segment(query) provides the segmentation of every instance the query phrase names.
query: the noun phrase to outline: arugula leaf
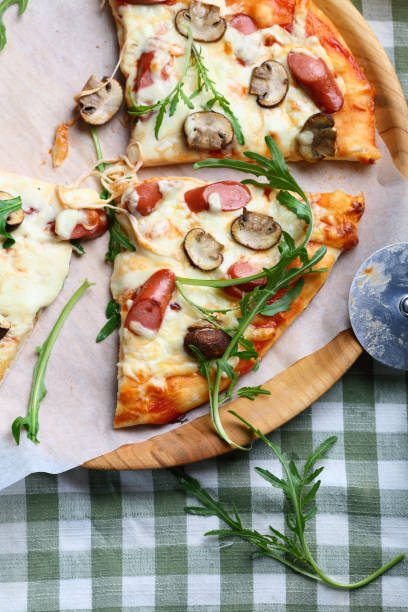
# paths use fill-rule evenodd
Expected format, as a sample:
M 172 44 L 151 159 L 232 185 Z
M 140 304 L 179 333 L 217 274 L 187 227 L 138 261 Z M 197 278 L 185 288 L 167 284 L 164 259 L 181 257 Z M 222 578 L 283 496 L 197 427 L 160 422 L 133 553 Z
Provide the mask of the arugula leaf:
M 292 303 L 300 293 L 304 285 L 304 279 L 300 278 L 291 289 L 289 289 L 285 295 L 281 298 L 272 304 L 265 307 L 261 312 L 262 315 L 271 317 L 281 312 L 289 311 Z
M 85 251 L 81 244 L 80 240 L 78 239 L 71 239 L 70 242 L 72 246 L 75 253 L 80 257 L 84 255 L 85 253 Z
M 191 50 L 194 64 L 196 68 L 198 77 L 198 88 L 201 92 L 203 88 L 214 96 L 205 105 L 204 110 L 211 110 L 217 102 L 224 112 L 230 121 L 239 144 L 243 145 L 245 142 L 241 127 L 238 119 L 233 112 L 229 101 L 220 93 L 216 90 L 214 81 L 210 78 L 208 69 L 204 64 L 201 51 L 193 42 Z
M 266 178 L 267 182 L 262 183 L 255 181 L 257 185 L 281 190 L 278 195 L 278 201 L 307 223 L 307 228 L 302 242 L 298 247 L 288 232 L 283 232 L 282 240 L 278 246 L 280 258 L 277 264 L 258 273 L 238 279 L 213 279 L 209 280 L 178 277 L 176 285 L 183 299 L 202 316 L 231 336 L 231 340 L 223 356 L 212 364 L 216 369 L 215 377 L 206 376 L 209 386 L 211 415 L 214 427 L 219 436 L 229 444 L 237 448 L 244 449 L 232 442 L 224 430 L 219 415 L 221 377 L 224 372 L 231 381 L 229 389 L 221 401 L 231 398 L 235 395 L 233 389 L 238 379 L 229 368 L 228 360 L 234 356 L 254 361 L 254 369 L 258 367 L 258 355 L 253 345 L 245 346 L 245 331 L 257 315 L 273 316 L 279 312 L 289 310 L 292 302 L 299 294 L 303 286 L 302 276 L 314 272 L 313 268 L 324 256 L 327 250 L 325 246 L 320 247 L 310 258 L 306 248 L 313 229 L 313 214 L 308 200 L 302 189 L 291 175 L 283 156 L 274 140 L 268 135 L 265 140 L 271 155 L 271 159 L 256 153 L 245 152 L 246 157 L 254 163 L 225 159 L 208 159 L 195 164 L 195 168 L 209 167 L 230 168 Z M 181 288 L 182 285 L 204 286 L 222 288 L 246 283 L 263 278 L 266 283 L 244 294 L 240 302 L 240 314 L 237 327 L 231 330 L 223 327 L 213 313 L 193 303 Z M 278 291 L 291 287 L 284 296 L 272 304 L 268 304 Z M 296 200 L 287 190 L 297 193 L 303 201 Z M 204 371 L 203 356 L 201 356 L 200 371 Z M 292 266 L 299 257 L 301 266 Z M 206 86 L 203 79 L 198 86 Z M 240 346 L 247 350 L 242 351 Z
M 7 42 L 6 29 L 3 23 L 3 15 L 8 8 L 15 4 L 19 4 L 19 9 L 18 13 L 20 17 L 24 13 L 26 9 L 28 4 L 28 0 L 3 0 L 0 4 L 0 51 L 2 51 L 5 46 Z
M 120 327 L 121 320 L 120 311 L 120 305 L 113 299 L 111 299 L 108 304 L 106 310 L 106 316 L 108 319 L 107 323 L 103 326 L 96 338 L 97 343 L 101 342 L 107 338 L 114 330 Z
M 271 557 L 300 574 L 334 588 L 348 590 L 363 587 L 377 578 L 404 558 L 405 554 L 400 554 L 365 579 L 349 584 L 340 583 L 328 577 L 313 558 L 305 538 L 305 524 L 318 512 L 316 507 L 309 508 L 314 502 L 321 481 L 316 481 L 310 488 L 309 486 L 322 471 L 324 467 L 318 468 L 313 474 L 309 473 L 318 460 L 322 459 L 337 440 L 335 436 L 328 438 L 313 451 L 306 463 L 302 474 L 293 461 L 289 461 L 286 455 L 277 444 L 273 443 L 247 421 L 234 412 L 230 411 L 269 447 L 278 459 L 282 467 L 283 477 L 279 478 L 264 468 L 255 467 L 255 471 L 275 488 L 280 489 L 285 497 L 285 517 L 290 535 L 285 535 L 272 526 L 269 527 L 270 533 L 262 534 L 256 530 L 244 527 L 235 505 L 232 512 L 203 489 L 198 481 L 179 469 L 170 470 L 177 479 L 180 486 L 202 503 L 202 507 L 184 507 L 185 513 L 197 516 L 216 516 L 227 525 L 229 529 L 218 529 L 207 532 L 205 536 L 236 537 L 248 542 L 256 547 L 255 554 Z
M 191 66 L 192 38 L 191 30 L 189 27 L 187 47 L 184 66 L 180 78 L 175 86 L 166 97 L 150 105 L 137 105 L 134 100 L 131 89 L 129 87 L 129 98 L 132 106 L 129 114 L 136 117 L 158 110 L 154 128 L 156 140 L 158 139 L 161 126 L 166 112 L 168 112 L 170 117 L 174 115 L 178 104 L 181 99 L 188 108 L 193 109 L 194 105 L 191 101 L 192 96 L 188 96 L 183 90 L 184 84 L 184 80 L 188 71 Z
M 24 426 L 27 430 L 27 437 L 35 443 L 39 442 L 37 436 L 39 429 L 39 414 L 40 404 L 47 392 L 44 380 L 50 355 L 55 342 L 62 327 L 66 319 L 77 302 L 86 290 L 94 284 L 85 280 L 68 302 L 62 311 L 46 341 L 39 347 L 37 347 L 38 358 L 34 370 L 27 417 L 20 416 L 15 419 L 12 425 L 12 435 L 19 446 L 21 429 Z
M 0 236 L 3 236 L 5 239 L 2 245 L 4 249 L 8 249 L 15 244 L 15 240 L 11 234 L 6 230 L 7 220 L 8 216 L 12 213 L 22 208 L 22 201 L 20 195 L 18 197 L 6 200 L 0 200 Z

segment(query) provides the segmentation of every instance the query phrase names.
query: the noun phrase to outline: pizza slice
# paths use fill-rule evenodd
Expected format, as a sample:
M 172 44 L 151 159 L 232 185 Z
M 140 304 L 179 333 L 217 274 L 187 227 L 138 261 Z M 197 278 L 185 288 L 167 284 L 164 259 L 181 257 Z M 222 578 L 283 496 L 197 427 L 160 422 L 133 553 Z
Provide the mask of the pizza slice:
M 267 282 L 262 270 L 275 266 L 282 256 L 284 243 L 292 248 L 304 241 L 309 224 L 282 203 L 277 191 L 229 181 L 211 183 L 187 177 L 163 177 L 150 179 L 138 184 L 132 183 L 123 191 L 120 205 L 127 215 L 120 215 L 124 229 L 137 243 L 136 252 L 123 252 L 116 257 L 111 284 L 112 293 L 121 310 L 118 400 L 114 424 L 117 428 L 143 424 L 164 424 L 208 400 L 209 389 L 192 345 L 209 361 L 222 357 L 231 338 L 224 330 L 236 329 L 240 319 L 239 301 L 256 287 L 263 288 Z M 308 194 L 315 224 L 306 250 L 311 258 L 324 243 L 328 250 L 317 266 L 327 271 L 305 274 L 303 286 L 291 283 L 274 294 L 266 309 L 256 316 L 245 331 L 245 350 L 254 349 L 261 358 L 291 323 L 304 309 L 322 286 L 341 251 L 358 244 L 357 227 L 364 210 L 363 194 L 353 197 L 341 191 L 323 194 Z M 243 357 L 231 356 L 220 383 L 220 389 L 227 388 L 232 373 L 241 376 L 255 365 L 255 360 L 241 353 Z M 258 273 L 258 277 L 239 285 L 231 281 L 232 287 L 197 286 L 184 280 L 240 279 Z M 274 315 L 272 306 L 286 295 L 291 303 Z
M 122 55 L 121 67 L 126 79 L 126 93 L 129 112 L 136 119 L 132 125 L 131 144 L 140 144 L 145 166 L 198 161 L 212 154 L 242 160 L 245 149 L 268 155 L 263 136 L 272 135 L 287 159 L 313 161 L 326 158 L 372 163 L 380 157 L 375 138 L 374 91 L 337 29 L 311 0 L 212 0 L 208 3 L 195 0 L 178 2 L 157 0 L 110 0 L 116 22 Z
M 41 310 L 52 303 L 62 289 L 64 281 L 68 273 L 72 250 L 71 239 L 84 240 L 97 237 L 107 229 L 108 221 L 105 212 L 86 209 L 87 205 L 99 199 L 93 189 L 60 190 L 55 185 L 15 174 L 0 172 L 0 383 L 33 328 Z M 67 207 L 70 202 L 76 209 Z

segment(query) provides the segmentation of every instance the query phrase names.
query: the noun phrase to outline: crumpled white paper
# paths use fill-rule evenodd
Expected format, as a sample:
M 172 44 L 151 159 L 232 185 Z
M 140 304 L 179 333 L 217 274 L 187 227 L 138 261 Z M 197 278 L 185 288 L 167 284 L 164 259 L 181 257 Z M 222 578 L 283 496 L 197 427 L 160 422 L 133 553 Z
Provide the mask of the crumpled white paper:
M 62 472 L 127 443 L 139 442 L 178 426 L 144 427 L 113 431 L 112 424 L 115 407 L 117 340 L 115 334 L 100 344 L 95 344 L 95 336 L 106 320 L 104 313 L 109 296 L 110 266 L 104 263 L 107 236 L 86 245 L 87 255 L 80 259 L 73 256 L 69 278 L 60 297 L 44 312 L 0 390 L 0 489 L 35 471 Z M 70 155 L 60 169 L 52 170 L 49 152 L 57 124 L 72 117 L 73 95 L 81 89 L 92 72 L 99 77 L 110 74 L 117 60 L 116 32 L 109 10 L 99 12 L 99 0 L 63 0 L 44 0 L 30 3 L 23 17 L 19 18 L 12 8 L 6 15 L 8 45 L 0 55 L 0 80 L 2 87 L 0 98 L 0 169 L 55 182 L 70 184 L 96 159 L 86 125 L 77 124 L 70 132 Z M 408 239 L 407 183 L 395 168 L 384 144 L 380 142 L 383 159 L 372 167 L 344 163 L 296 164 L 292 169 L 304 190 L 325 192 L 341 189 L 355 195 L 362 189 L 366 195 L 366 212 L 360 225 L 360 245 L 352 251 L 341 256 L 326 284 L 304 314 L 293 324 L 263 361 L 260 370 L 244 377 L 245 384 L 258 384 L 264 382 L 296 361 L 322 347 L 349 325 L 347 300 L 351 279 L 361 263 L 372 252 L 385 245 Z M 46 375 L 48 394 L 41 405 L 39 445 L 33 445 L 22 430 L 20 447 L 16 446 L 11 433 L 11 424 L 16 416 L 26 414 L 35 359 L 35 347 L 44 342 L 64 305 L 86 276 L 97 285 L 88 290 L 68 318 L 53 350 Z M 105 157 L 115 156 L 126 149 L 128 131 L 117 119 L 99 130 Z M 144 170 L 140 177 L 164 175 L 192 175 L 217 180 L 227 175 L 224 171 L 194 171 L 188 165 Z M 202 406 L 186 415 L 190 421 L 208 409 Z

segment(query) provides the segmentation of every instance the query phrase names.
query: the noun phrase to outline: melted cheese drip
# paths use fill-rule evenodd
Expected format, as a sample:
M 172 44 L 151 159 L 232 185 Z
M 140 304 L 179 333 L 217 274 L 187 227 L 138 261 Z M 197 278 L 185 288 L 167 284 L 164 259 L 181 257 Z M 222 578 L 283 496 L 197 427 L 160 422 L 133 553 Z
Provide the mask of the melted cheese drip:
M 229 101 L 243 129 L 246 144 L 242 147 L 234 140 L 231 146 L 235 153 L 246 150 L 264 152 L 264 141 L 258 135 L 271 133 L 276 137 L 283 153 L 287 156 L 296 154 L 297 147 L 296 139 L 307 118 L 320 110 L 291 76 L 288 94 L 282 103 L 271 109 L 260 108 L 256 101 L 256 96 L 248 94 L 248 90 L 253 68 L 268 59 L 277 60 L 287 66 L 287 55 L 292 49 L 322 58 L 334 73 L 334 69 L 330 59 L 316 36 L 305 36 L 306 12 L 298 7 L 291 34 L 277 25 L 245 35 L 229 25 L 223 37 L 217 42 L 201 45 L 203 60 L 217 88 Z M 185 61 L 186 39 L 179 35 L 174 25 L 174 18 L 177 12 L 188 5 L 180 2 L 173 5 L 124 5 L 119 10 L 124 36 L 127 42 L 127 47 L 122 60 L 122 70 L 129 76 L 127 85 L 132 91 L 135 104 L 150 104 L 164 98 L 178 81 Z M 188 152 L 183 135 L 183 124 L 190 110 L 180 101 L 172 118 L 165 115 L 158 140 L 154 136 L 155 112 L 151 117 L 138 121 L 134 129 L 133 138 L 141 143 L 144 156 L 149 162 L 157 162 L 167 158 L 172 160 L 182 152 Z M 135 92 L 134 88 L 137 74 L 136 61 L 144 52 L 155 51 L 151 67 L 152 84 Z M 192 93 L 196 88 L 196 72 L 190 68 L 184 80 L 186 92 Z M 212 95 L 204 91 L 194 99 L 195 110 L 199 111 Z M 225 7 L 221 1 L 221 14 L 226 16 L 241 12 L 237 6 Z M 344 82 L 338 78 L 339 87 L 344 91 Z M 170 76 L 166 81 L 162 78 L 163 70 Z M 223 112 L 216 104 L 213 110 Z
M 230 265 L 241 259 L 251 262 L 255 268 L 270 267 L 280 259 L 277 247 L 264 251 L 254 251 L 235 242 L 231 237 L 230 228 L 232 221 L 242 214 L 242 210 L 225 212 L 205 211 L 198 213 L 191 212 L 184 200 L 184 192 L 203 183 L 193 181 L 173 179 L 169 181 L 160 181 L 160 188 L 163 198 L 150 215 L 136 218 L 138 232 L 150 245 L 148 249 L 138 245 L 137 253 L 124 252 L 116 257 L 111 285 L 113 297 L 130 307 L 126 299 L 156 271 L 163 268 L 170 268 L 179 276 L 194 278 L 224 278 Z M 180 311 L 167 307 L 160 330 L 152 337 L 145 335 L 136 335 L 122 326 L 120 333 L 122 353 L 119 369 L 120 373 L 135 379 L 153 378 L 164 385 L 164 377 L 197 373 L 197 363 L 183 348 L 184 337 L 188 327 L 199 318 L 198 313 L 189 306 L 176 291 L 171 300 L 183 307 Z M 220 267 L 209 274 L 191 266 L 183 250 L 184 237 L 193 227 L 202 227 L 224 246 L 224 260 Z M 299 243 L 304 234 L 306 224 L 289 210 L 278 203 L 274 196 L 266 197 L 262 190 L 249 186 L 253 197 L 246 208 L 251 211 L 269 214 Z M 188 297 L 195 303 L 208 308 L 229 308 L 236 303 L 223 290 L 185 285 L 183 289 Z M 222 320 L 229 328 L 237 325 L 236 310 L 222 316 Z M 257 330 L 248 329 L 248 338 Z

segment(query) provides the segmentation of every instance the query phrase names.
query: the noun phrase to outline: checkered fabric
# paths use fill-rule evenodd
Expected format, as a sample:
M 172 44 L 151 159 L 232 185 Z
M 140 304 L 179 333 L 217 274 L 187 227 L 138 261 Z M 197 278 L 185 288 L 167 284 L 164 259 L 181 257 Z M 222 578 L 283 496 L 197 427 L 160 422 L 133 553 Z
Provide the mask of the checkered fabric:
M 369 586 L 353 592 L 336 591 L 295 574 L 270 558 L 252 558 L 250 544 L 202 537 L 205 531 L 219 527 L 218 519 L 185 515 L 182 508 L 196 500 L 188 499 L 168 471 L 100 472 L 77 469 L 59 476 L 37 474 L 0 492 L 0 611 L 106 610 L 224 612 L 333 612 L 347 610 L 366 612 L 408 610 L 408 561 L 404 561 Z M 401 552 L 408 553 L 408 446 L 407 425 L 408 375 L 376 364 L 367 356 L 363 356 L 330 391 L 302 414 L 269 436 L 296 460 L 302 461 L 326 437 L 335 434 L 339 439 L 327 458 L 317 499 L 319 511 L 308 531 L 308 538 L 320 564 L 337 580 L 359 580 Z M 283 500 L 279 490 L 273 489 L 252 470 L 260 465 L 279 475 L 279 465 L 262 442 L 257 442 L 250 454 L 237 452 L 189 467 L 188 471 L 226 502 L 235 502 L 246 524 L 262 531 L 270 524 L 283 531 Z M 356 0 L 357 5 L 373 27 L 395 65 L 404 86 L 408 89 L 408 0 Z

